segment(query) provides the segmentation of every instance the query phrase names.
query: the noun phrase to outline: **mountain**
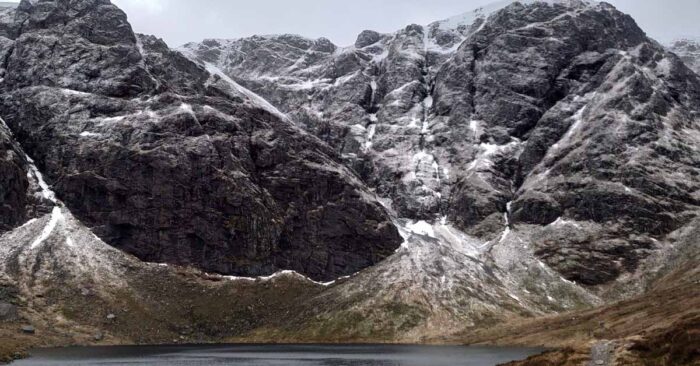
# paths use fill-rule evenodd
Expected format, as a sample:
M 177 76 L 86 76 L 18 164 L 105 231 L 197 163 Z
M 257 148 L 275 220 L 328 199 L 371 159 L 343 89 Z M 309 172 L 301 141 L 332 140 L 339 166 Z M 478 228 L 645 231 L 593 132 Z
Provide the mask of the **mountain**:
M 696 72 L 700 74 L 700 41 L 695 39 L 680 39 L 675 41 L 669 46 L 669 50 L 675 53 L 680 56 L 683 61 L 687 64 L 689 68 Z
M 533 246 L 531 253 L 569 280 L 592 286 L 607 285 L 635 273 L 644 259 L 664 250 L 663 237 L 688 223 L 697 211 L 697 152 L 698 80 L 677 57 L 650 40 L 630 17 L 603 3 L 568 1 L 547 3 L 514 4 L 494 13 L 485 10 L 426 26 L 412 25 L 391 35 L 364 31 L 352 47 L 336 47 L 324 39 L 312 40 L 290 35 L 255 37 L 237 40 L 211 40 L 184 46 L 184 52 L 214 66 L 269 101 L 342 154 L 348 166 L 381 196 L 389 199 L 398 217 L 435 224 L 444 221 L 483 242 L 520 238 Z M 533 228 L 537 233 L 513 234 L 511 228 Z
M 3 99 L 0 112 L 26 153 L 33 157 L 62 202 L 103 240 L 146 261 L 191 265 L 221 274 L 268 275 L 279 269 L 294 269 L 321 280 L 351 274 L 388 256 L 401 242 L 383 207 L 327 146 L 302 131 L 278 111 L 226 77 L 209 71 L 172 51 L 159 39 L 134 36 L 123 12 L 106 1 L 45 2 L 22 2 L 13 18 L 4 25 Z
M 491 331 L 525 320 L 553 346 L 561 346 L 540 325 L 554 324 L 564 333 L 569 325 L 541 318 L 567 312 L 630 320 L 614 311 L 617 300 L 639 305 L 688 283 L 678 279 L 681 269 L 697 268 L 700 150 L 700 77 L 674 54 L 646 36 L 633 19 L 605 3 L 577 0 L 505 2 L 427 25 L 412 25 L 391 34 L 363 31 L 353 46 L 339 47 L 326 40 L 279 34 L 232 40 L 207 40 L 172 50 L 156 37 L 134 34 L 125 14 L 107 0 L 25 0 L 0 14 L 1 83 L 0 170 L 0 303 L 18 310 L 20 317 L 0 322 L 0 338 L 11 337 L 22 323 L 37 327 L 36 336 L 23 336 L 28 344 L 145 343 L 266 341 L 309 342 L 493 342 Z M 643 327 L 609 334 L 611 339 L 646 339 Z M 538 344 L 522 328 L 510 327 L 513 343 Z M 585 349 L 593 336 L 575 333 L 564 338 Z

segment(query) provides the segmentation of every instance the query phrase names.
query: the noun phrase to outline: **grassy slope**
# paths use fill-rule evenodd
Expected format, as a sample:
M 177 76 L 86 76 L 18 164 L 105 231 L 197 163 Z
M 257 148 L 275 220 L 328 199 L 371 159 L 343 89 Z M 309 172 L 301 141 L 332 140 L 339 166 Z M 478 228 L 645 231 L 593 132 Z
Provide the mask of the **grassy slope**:
M 199 279 L 183 273 L 180 278 L 161 278 L 155 282 L 145 284 L 138 290 L 153 292 L 146 302 L 124 293 L 121 302 L 102 306 L 92 303 L 66 301 L 66 307 L 61 311 L 69 318 L 79 317 L 84 326 L 78 331 L 68 323 L 54 327 L 51 332 L 39 325 L 36 336 L 18 335 L 19 323 L 10 324 L 0 328 L 0 360 L 10 360 L 29 347 L 50 345 L 93 344 L 92 334 L 103 331 L 106 337 L 100 344 L 219 342 L 223 340 L 234 342 L 376 342 L 389 341 L 390 335 L 375 334 L 375 338 L 332 338 L 322 328 L 312 333 L 306 324 L 296 324 L 304 331 L 295 336 L 271 324 L 283 322 L 290 313 L 307 311 L 312 317 L 315 311 L 288 306 L 300 302 L 299 296 L 310 296 L 321 290 L 285 280 L 275 281 L 262 288 L 253 285 L 212 282 L 208 290 L 202 292 Z M 515 319 L 495 327 L 472 329 L 453 337 L 428 340 L 432 343 L 473 343 L 559 347 L 559 351 L 513 365 L 579 365 L 587 359 L 587 349 L 593 341 L 600 339 L 618 340 L 621 344 L 619 358 L 628 364 L 651 365 L 687 365 L 700 361 L 700 308 L 700 286 L 697 278 L 679 283 L 665 284 L 644 296 L 600 308 L 538 319 Z M 105 315 L 112 312 L 117 314 L 117 320 L 107 321 Z M 158 285 L 170 281 L 178 283 L 175 287 Z M 329 329 L 336 329 L 339 324 L 328 324 Z M 257 296 L 240 296 L 242 292 Z M 295 325 L 285 324 L 286 329 Z
M 294 278 L 279 277 L 266 282 L 240 281 L 228 281 L 206 276 L 196 271 L 182 269 L 175 273 L 162 267 L 134 268 L 133 279 L 128 292 L 118 289 L 108 294 L 84 293 L 80 290 L 64 286 L 51 286 L 53 290 L 32 301 L 42 309 L 43 313 L 34 313 L 23 308 L 24 323 L 0 323 L 0 360 L 8 361 L 32 347 L 76 345 L 91 345 L 205 343 L 221 342 L 230 337 L 248 332 L 270 322 L 274 319 L 288 319 L 290 313 L 306 311 L 298 306 L 303 300 L 322 291 L 323 287 Z M 20 331 L 21 325 L 29 323 L 36 327 L 36 335 L 22 335 Z M 117 318 L 109 319 L 109 314 L 114 314 Z M 99 341 L 94 338 L 100 333 Z
M 697 260 L 693 259 L 658 282 L 657 286 L 645 295 L 599 308 L 537 319 L 521 319 L 493 328 L 468 331 L 456 336 L 460 342 L 469 343 L 544 345 L 550 347 L 559 347 L 564 350 L 534 357 L 527 361 L 511 364 L 515 366 L 546 365 L 568 366 L 580 365 L 592 344 L 599 340 L 615 340 L 617 344 L 616 360 L 619 365 L 662 366 L 700 365 L 700 267 Z

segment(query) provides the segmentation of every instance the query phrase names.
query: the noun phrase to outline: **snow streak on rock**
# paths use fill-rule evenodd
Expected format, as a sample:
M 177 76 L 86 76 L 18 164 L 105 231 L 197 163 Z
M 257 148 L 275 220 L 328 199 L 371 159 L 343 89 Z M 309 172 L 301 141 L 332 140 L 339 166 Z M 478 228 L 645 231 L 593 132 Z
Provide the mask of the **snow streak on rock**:
M 230 77 L 223 72 L 216 66 L 210 63 L 199 60 L 189 49 L 181 48 L 179 51 L 194 62 L 203 65 L 210 74 L 214 77 L 218 77 L 232 87 L 233 91 L 244 97 L 254 104 L 263 109 L 264 109 L 282 119 L 289 120 L 288 116 L 281 112 L 266 100 L 255 93 L 237 83 Z M 210 80 L 211 83 L 216 82 L 215 80 Z
M 34 161 L 27 155 L 25 153 L 25 157 L 29 164 L 30 171 L 28 173 L 28 177 L 30 182 L 34 182 L 38 185 L 39 189 L 39 194 L 45 199 L 59 206 L 59 201 L 58 201 L 54 192 L 50 189 L 48 185 L 45 181 L 41 173 L 36 166 Z

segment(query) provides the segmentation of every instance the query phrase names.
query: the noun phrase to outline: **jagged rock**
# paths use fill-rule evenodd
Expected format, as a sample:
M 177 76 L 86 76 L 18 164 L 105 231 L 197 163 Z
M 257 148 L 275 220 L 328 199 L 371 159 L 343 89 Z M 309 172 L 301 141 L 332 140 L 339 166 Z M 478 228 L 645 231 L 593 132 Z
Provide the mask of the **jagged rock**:
M 155 37 L 135 37 L 123 12 L 105 0 L 21 2 L 14 21 L 24 23 L 19 34 L 12 35 L 12 50 L 6 60 L 0 112 L 28 154 L 33 157 L 60 198 L 72 212 L 109 243 L 146 261 L 191 265 L 213 272 L 241 275 L 264 275 L 280 269 L 293 269 L 317 279 L 330 279 L 352 273 L 375 263 L 392 253 L 401 240 L 383 207 L 353 173 L 342 166 L 337 155 L 317 139 L 305 133 L 275 109 L 233 82 L 173 51 Z M 312 54 L 334 51 L 327 41 L 308 42 L 300 37 L 284 36 L 279 39 L 290 48 L 306 50 Z
M 680 39 L 671 43 L 669 50 L 677 54 L 689 68 L 699 74 L 700 74 L 700 40 L 696 39 Z
M 359 34 L 355 43 L 355 47 L 359 48 L 363 48 L 374 44 L 380 41 L 382 37 L 380 33 L 374 31 L 366 30 Z
M 321 55 L 291 49 L 274 54 L 267 50 L 286 41 L 286 37 L 254 38 L 221 42 L 215 48 L 206 43 L 185 45 L 184 49 L 214 64 L 298 120 L 307 130 L 337 148 L 349 166 L 382 196 L 388 197 L 400 217 L 433 221 L 445 216 L 466 232 L 488 240 L 499 236 L 505 214 L 511 225 L 550 225 L 561 217 L 601 224 L 597 235 L 605 249 L 599 249 L 592 241 L 538 243 L 540 256 L 570 279 L 596 285 L 612 281 L 623 273 L 635 270 L 637 264 L 655 250 L 647 245 L 689 222 L 698 208 L 698 153 L 691 147 L 698 143 L 699 80 L 679 59 L 648 38 L 631 17 L 605 3 L 575 0 L 541 2 L 524 0 L 502 8 L 486 9 L 426 26 L 412 25 L 387 36 L 366 30 L 358 38 L 354 47 L 340 48 L 337 53 Z M 564 247 L 576 254 L 559 256 Z M 212 51 L 221 56 L 216 59 L 206 58 Z

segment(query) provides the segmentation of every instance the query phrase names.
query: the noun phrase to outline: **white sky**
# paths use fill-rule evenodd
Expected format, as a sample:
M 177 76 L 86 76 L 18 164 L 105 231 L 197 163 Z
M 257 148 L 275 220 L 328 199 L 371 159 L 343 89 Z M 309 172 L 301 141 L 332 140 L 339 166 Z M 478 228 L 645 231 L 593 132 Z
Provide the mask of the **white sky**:
M 200 41 L 205 38 L 237 38 L 260 34 L 294 33 L 313 38 L 326 37 L 341 46 L 352 44 L 359 33 L 366 28 L 382 32 L 392 32 L 412 23 L 423 24 L 469 11 L 492 2 L 494 0 L 111 0 L 126 12 L 136 32 L 156 35 L 164 39 L 170 46 L 175 47 L 190 41 Z M 682 36 L 700 37 L 700 0 L 607 0 L 623 11 L 632 15 L 649 35 L 663 43 Z

